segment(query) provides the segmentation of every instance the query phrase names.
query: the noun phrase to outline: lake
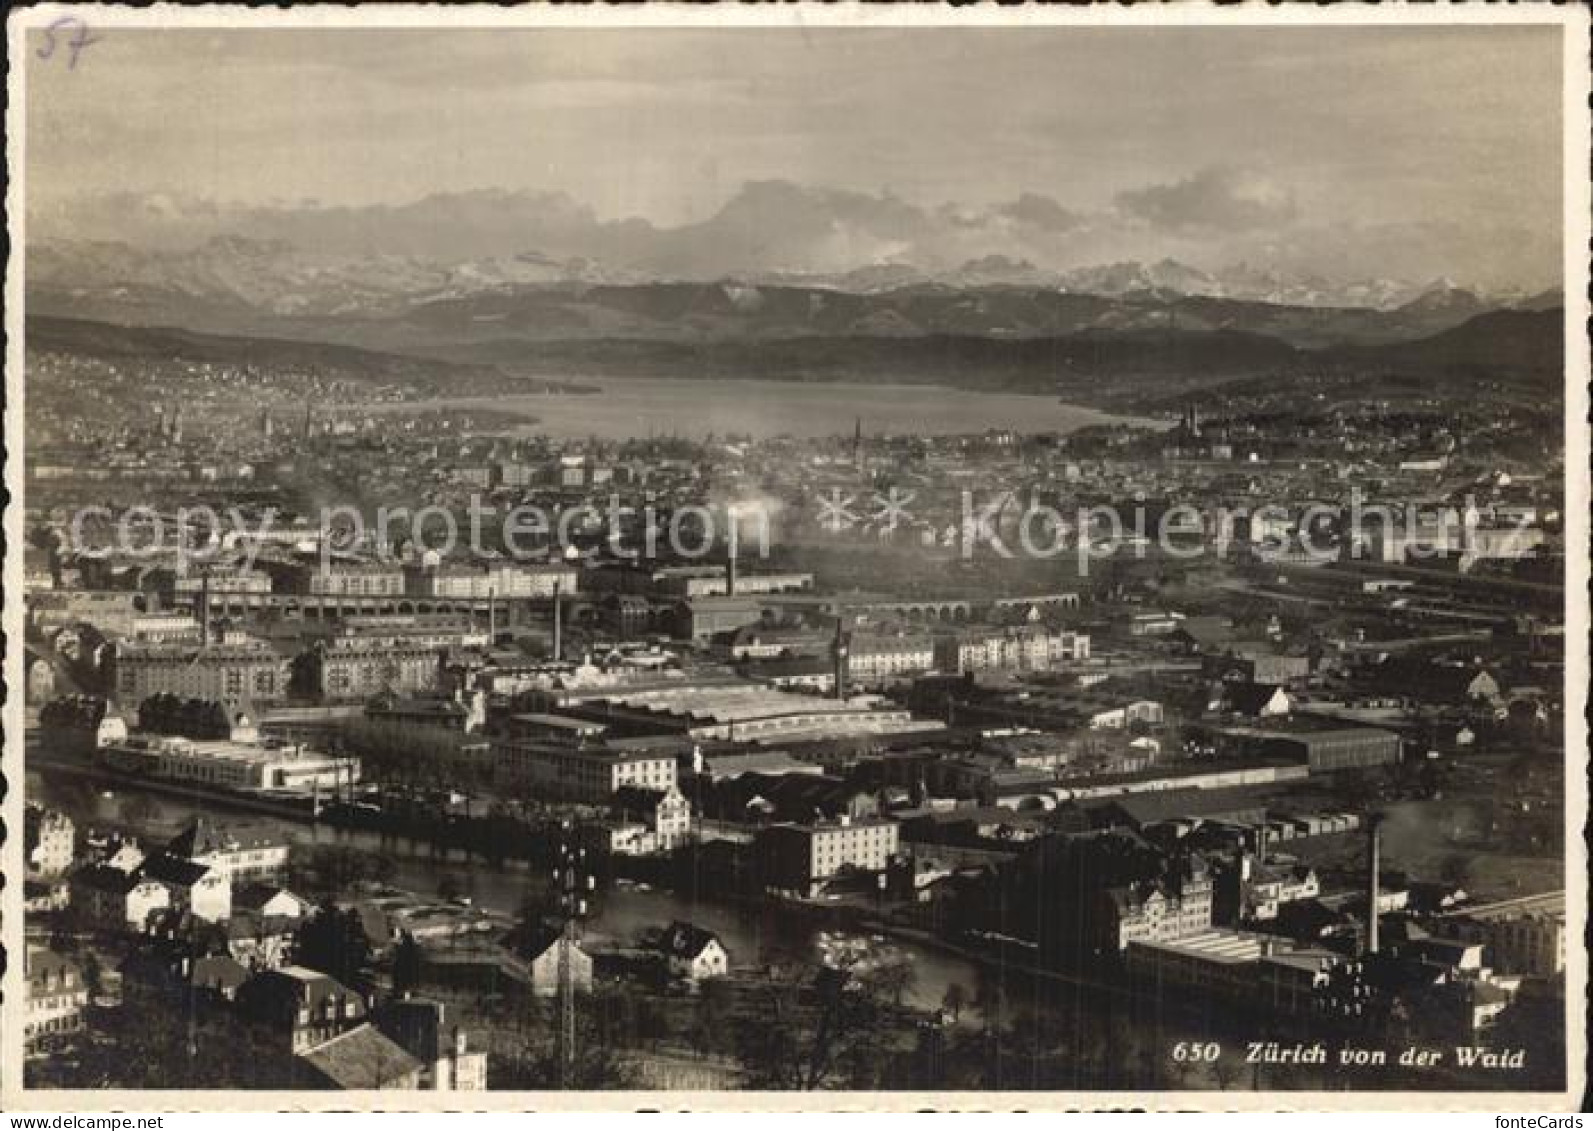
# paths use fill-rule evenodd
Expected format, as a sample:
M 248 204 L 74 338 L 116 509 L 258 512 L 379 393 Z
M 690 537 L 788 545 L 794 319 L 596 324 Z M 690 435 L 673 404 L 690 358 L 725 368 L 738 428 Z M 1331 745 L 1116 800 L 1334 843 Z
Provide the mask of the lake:
M 809 438 L 851 435 L 859 421 L 865 434 L 953 435 L 998 430 L 1065 433 L 1092 425 L 1113 423 L 1165 427 L 1163 422 L 1117 415 L 1063 403 L 1053 396 L 989 392 L 926 385 L 805 383 L 789 381 L 589 377 L 582 375 L 577 383 L 602 390 L 586 394 L 536 394 L 446 398 L 357 406 L 363 412 L 405 412 L 443 408 L 517 410 L 537 419 L 517 431 L 562 439 L 599 438 L 609 440 L 675 435 L 698 439 L 708 434 Z

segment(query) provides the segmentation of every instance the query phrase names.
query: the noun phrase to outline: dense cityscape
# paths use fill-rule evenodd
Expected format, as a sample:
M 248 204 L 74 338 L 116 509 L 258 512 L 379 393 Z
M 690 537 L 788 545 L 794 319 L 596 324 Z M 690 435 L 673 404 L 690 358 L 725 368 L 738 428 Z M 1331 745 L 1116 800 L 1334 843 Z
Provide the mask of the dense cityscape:
M 909 251 L 837 270 L 601 263 L 565 249 L 473 260 L 465 246 L 522 197 L 427 196 L 425 239 L 458 238 L 457 261 L 425 263 L 399 207 L 207 206 L 192 215 L 239 230 L 157 250 L 47 230 L 29 250 L 23 509 L 26 1083 L 29 1088 L 497 1091 L 1562 1091 L 1567 1077 L 1567 749 L 1564 299 L 1526 271 L 1494 285 L 1330 283 L 1301 272 L 1199 271 L 1168 260 L 1063 268 L 1040 256 L 1077 218 L 1029 192 L 1008 207 L 921 212 L 937 240 L 1032 240 L 1040 265 L 993 253 L 937 273 L 907 267 Z M 1198 225 L 1154 227 L 1188 185 L 1238 194 L 1242 223 L 1295 224 L 1295 202 L 1200 171 L 1169 187 L 1120 191 L 1104 216 L 1183 248 Z M 714 225 L 578 224 L 560 226 L 659 258 L 729 241 Z M 810 191 L 783 230 L 816 211 L 909 209 L 900 199 Z M 806 191 L 760 180 L 724 209 L 762 207 Z M 126 221 L 158 248 L 166 212 L 146 201 Z M 822 228 L 850 250 L 867 224 L 849 213 Z M 331 247 L 348 230 L 378 250 Z
M 1310 428 L 1253 394 L 1200 396 L 1175 416 L 1048 434 L 907 435 L 874 421 L 825 440 L 737 437 L 548 440 L 521 420 L 446 409 L 320 413 L 210 406 L 190 389 L 301 388 L 305 373 L 147 362 L 125 388 L 167 391 L 70 416 L 85 381 L 111 397 L 127 365 L 53 351 L 31 357 L 28 601 L 30 1034 L 49 1055 L 29 1066 L 59 1086 L 136 1086 L 144 1072 L 238 1087 L 821 1087 L 1320 1086 L 1333 1062 L 1247 1060 L 1247 1033 L 1336 1048 L 1410 1038 L 1525 1058 L 1497 1072 L 1501 1087 L 1557 1069 L 1564 952 L 1560 460 L 1521 450 L 1542 425 L 1540 405 L 1491 410 L 1486 429 L 1425 405 L 1334 404 Z M 380 545 L 355 505 L 334 530 L 314 508 L 339 482 L 355 484 L 367 511 L 384 498 L 500 518 L 447 557 L 401 524 Z M 1046 558 L 1017 550 L 1029 515 L 1093 514 L 1099 529 L 1049 529 Z M 519 507 L 555 517 L 505 546 L 501 518 Z M 164 1016 L 251 1037 L 203 1042 Z M 1221 1058 L 1180 1062 L 1172 1050 L 1214 1043 Z M 1409 1082 L 1410 1067 L 1389 1063 L 1386 1087 Z

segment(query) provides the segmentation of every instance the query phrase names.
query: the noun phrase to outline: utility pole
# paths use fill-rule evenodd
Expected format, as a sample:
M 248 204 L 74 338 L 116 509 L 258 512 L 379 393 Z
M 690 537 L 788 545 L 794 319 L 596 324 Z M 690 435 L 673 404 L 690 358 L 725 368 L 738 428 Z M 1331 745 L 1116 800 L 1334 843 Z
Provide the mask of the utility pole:
M 1367 882 L 1368 912 L 1365 954 L 1377 955 L 1380 945 L 1379 929 L 1380 879 L 1381 834 L 1379 829 L 1384 819 L 1382 812 L 1372 811 L 1367 816 L 1368 836 L 1368 859 Z
M 574 831 L 573 823 L 567 819 L 562 823 L 557 855 L 555 881 L 559 895 L 561 923 L 558 970 L 560 1007 L 558 1047 L 560 1088 L 570 1091 L 575 1085 L 576 1045 L 577 1040 L 573 951 L 580 938 L 580 925 L 588 911 L 588 895 L 595 887 L 595 878 L 587 869 L 586 850 L 572 843 Z

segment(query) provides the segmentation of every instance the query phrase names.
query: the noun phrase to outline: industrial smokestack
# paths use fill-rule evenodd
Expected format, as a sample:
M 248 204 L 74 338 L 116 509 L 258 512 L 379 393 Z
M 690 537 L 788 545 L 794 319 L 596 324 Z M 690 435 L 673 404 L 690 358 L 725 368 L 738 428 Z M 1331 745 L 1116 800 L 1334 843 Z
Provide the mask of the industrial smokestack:
M 553 584 L 553 636 L 552 655 L 555 662 L 562 659 L 562 613 L 561 592 L 562 586 L 560 580 L 555 580 Z
M 834 665 L 834 693 L 837 700 L 844 700 L 847 695 L 847 686 L 849 655 L 849 642 L 843 627 L 844 621 L 838 616 L 834 641 L 832 649 Z
M 1379 909 L 1380 831 L 1381 815 L 1373 814 L 1369 819 L 1368 874 L 1368 910 L 1367 953 L 1374 954 L 1379 950 Z
M 728 535 L 727 596 L 736 596 L 738 559 L 738 542 L 737 517 L 733 507 L 729 514 Z
M 210 614 L 209 585 L 210 579 L 208 567 L 201 567 L 201 584 L 199 600 L 199 628 L 201 636 L 201 647 L 208 647 L 210 640 Z

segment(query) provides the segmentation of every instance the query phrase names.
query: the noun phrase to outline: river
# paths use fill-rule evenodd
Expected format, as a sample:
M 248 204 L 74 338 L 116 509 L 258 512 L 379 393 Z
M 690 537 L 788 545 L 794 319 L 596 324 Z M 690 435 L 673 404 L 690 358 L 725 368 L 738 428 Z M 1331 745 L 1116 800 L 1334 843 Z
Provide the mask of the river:
M 1169 1058 L 1182 1043 L 1225 1039 L 1223 1060 L 1248 1087 L 1320 1088 L 1335 1083 L 1330 1072 L 1237 1065 L 1243 1044 L 1234 1038 L 1261 1019 L 1242 1013 L 1231 1018 L 1223 1007 L 1191 1001 L 1176 1009 L 1176 1000 L 1101 995 L 1067 983 L 1048 984 L 1015 970 L 984 966 L 912 940 L 892 939 L 889 945 L 909 958 L 914 972 L 903 1003 L 925 1010 L 939 1008 L 952 984 L 963 987 L 962 1025 L 983 1025 L 978 1002 L 1002 998 L 1009 1008 L 1047 1011 L 1061 1028 L 1088 1047 L 1109 1049 L 1130 1074 L 1119 1087 L 1203 1086 Z M 297 845 L 342 845 L 384 855 L 394 863 L 391 884 L 423 896 L 435 896 L 444 880 L 482 909 L 515 915 L 528 895 L 541 890 L 541 877 L 520 861 L 500 866 L 455 852 L 437 853 L 427 844 L 361 831 L 242 814 L 211 803 L 201 795 L 180 799 L 117 787 L 114 793 L 31 771 L 26 775 L 27 798 L 68 814 L 82 831 L 86 827 L 137 827 L 152 841 L 171 835 L 195 816 L 204 815 L 231 829 L 270 829 Z M 785 958 L 817 962 L 822 928 L 805 915 L 774 904 L 747 905 L 695 900 L 679 893 L 618 884 L 603 894 L 586 934 L 598 946 L 633 943 L 641 931 L 681 918 L 716 932 L 737 966 L 750 967 Z M 1014 1058 L 1009 1087 L 1059 1086 L 1040 1078 L 1024 1083 L 1021 1058 Z M 1291 1024 L 1281 1017 L 1275 1035 L 1294 1038 Z
M 582 377 L 577 382 L 602 391 L 583 394 L 558 393 L 445 398 L 354 406 L 360 411 L 375 413 L 467 408 L 522 412 L 536 419 L 515 431 L 567 440 L 592 437 L 613 441 L 654 436 L 746 435 L 758 439 L 786 435 L 797 438 L 849 436 L 860 423 L 865 434 L 957 435 L 994 430 L 1065 433 L 1096 424 L 1133 424 L 1162 428 L 1166 422 L 1122 416 L 1061 402 L 1056 397 L 904 384 L 852 384 L 754 380 Z
M 394 863 L 392 885 L 425 896 L 435 896 L 445 876 L 478 907 L 514 916 L 540 881 L 522 861 L 498 865 L 455 851 L 440 854 L 426 844 L 364 831 L 244 814 L 208 803 L 197 793 L 192 799 L 137 793 L 118 786 L 112 795 L 28 772 L 26 786 L 28 799 L 65 812 L 79 826 L 135 826 L 149 839 L 173 835 L 195 816 L 203 815 L 231 829 L 266 828 L 298 845 L 341 845 L 383 855 Z M 658 889 L 617 884 L 604 893 L 586 933 L 598 944 L 631 944 L 644 929 L 683 919 L 718 933 L 736 965 L 751 966 L 782 959 L 817 960 L 819 927 L 804 915 L 772 905 L 749 906 L 706 902 Z M 908 942 L 891 944 L 909 956 L 916 976 L 904 1000 L 921 1008 L 938 1008 L 952 983 L 960 984 L 971 1002 L 983 976 L 977 965 L 950 954 Z M 133 820 L 129 807 L 136 797 L 141 810 Z M 976 1010 L 967 1009 L 963 1018 L 977 1017 Z

